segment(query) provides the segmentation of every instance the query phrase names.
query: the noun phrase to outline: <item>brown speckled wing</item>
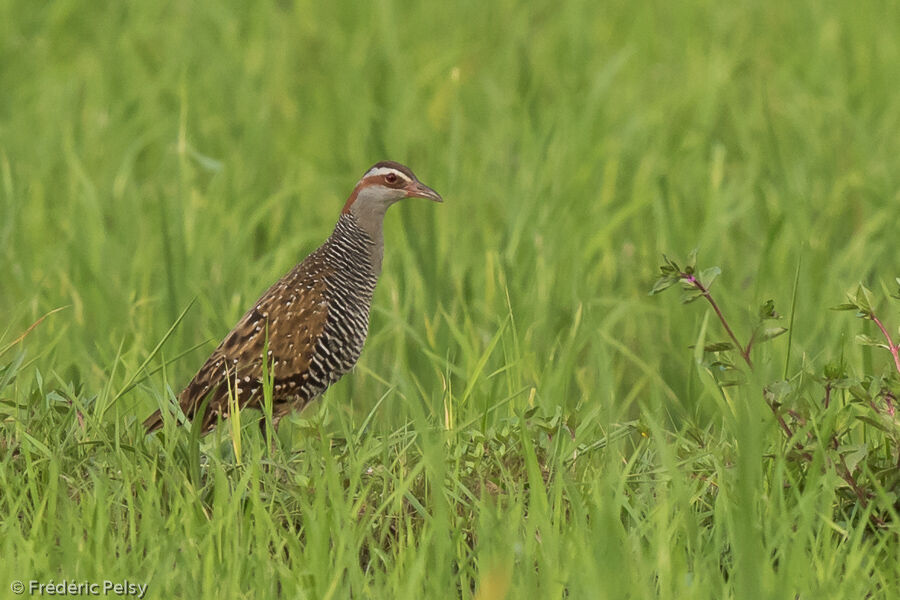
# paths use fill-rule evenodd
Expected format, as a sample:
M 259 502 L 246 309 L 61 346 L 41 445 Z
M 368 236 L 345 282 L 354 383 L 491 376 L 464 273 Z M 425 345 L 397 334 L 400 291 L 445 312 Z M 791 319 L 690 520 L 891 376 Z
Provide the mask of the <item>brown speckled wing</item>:
M 268 334 L 268 361 L 272 369 L 274 413 L 285 414 L 295 404 L 312 400 L 300 394 L 300 383 L 307 378 L 316 343 L 325 328 L 328 312 L 325 296 L 325 268 L 314 253 L 266 291 L 218 346 L 178 397 L 182 410 L 192 421 L 207 395 L 209 400 L 206 412 L 202 417 L 202 432 L 210 431 L 219 417 L 227 418 L 229 414 L 229 393 L 235 394 L 240 407 L 259 408 L 262 402 L 262 356 Z M 157 412 L 144 423 L 151 432 L 162 425 L 162 418 Z

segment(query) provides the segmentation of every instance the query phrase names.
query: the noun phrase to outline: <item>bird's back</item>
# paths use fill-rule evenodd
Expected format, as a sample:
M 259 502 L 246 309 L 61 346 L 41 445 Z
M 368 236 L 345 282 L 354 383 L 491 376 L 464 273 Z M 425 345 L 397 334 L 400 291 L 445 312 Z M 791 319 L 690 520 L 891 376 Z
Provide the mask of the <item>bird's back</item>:
M 202 431 L 209 431 L 218 419 L 229 417 L 229 397 L 233 396 L 241 407 L 259 407 L 262 402 L 262 371 L 264 351 L 273 383 L 273 411 L 276 418 L 307 404 L 353 367 L 360 355 L 368 330 L 369 311 L 377 278 L 371 264 L 373 240 L 356 224 L 352 215 L 344 215 L 327 241 L 266 291 L 223 340 L 178 397 L 185 416 L 193 420 L 207 396 L 208 406 L 202 418 Z M 163 423 L 158 410 L 144 422 L 148 430 L 158 429 Z

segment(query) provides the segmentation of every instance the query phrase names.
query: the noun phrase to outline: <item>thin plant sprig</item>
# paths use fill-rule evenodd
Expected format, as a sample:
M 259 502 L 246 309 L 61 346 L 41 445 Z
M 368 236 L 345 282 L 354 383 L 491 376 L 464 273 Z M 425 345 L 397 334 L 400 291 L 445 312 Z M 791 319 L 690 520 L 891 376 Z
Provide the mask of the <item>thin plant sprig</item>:
M 876 314 L 872 306 L 873 305 L 871 291 L 860 283 L 854 293 L 847 293 L 848 302 L 835 306 L 832 310 L 847 311 L 852 310 L 856 311 L 856 316 L 874 322 L 884 337 L 886 344 L 863 334 L 858 335 L 856 339 L 860 344 L 887 349 L 892 355 L 896 371 L 900 375 L 900 344 L 895 343 L 886 327 Z M 894 279 L 898 285 L 898 290 L 891 297 L 900 301 L 900 277 Z
M 664 263 L 660 267 L 661 275 L 650 291 L 651 295 L 657 294 L 674 285 L 680 283 L 684 292 L 682 302 L 686 304 L 701 298 L 706 299 L 718 318 L 731 342 L 720 342 L 708 345 L 706 351 L 716 351 L 737 350 L 748 367 L 753 368 L 751 353 L 754 344 L 771 340 L 788 331 L 785 327 L 764 327 L 767 321 L 780 319 L 782 317 L 774 310 L 774 301 L 768 300 L 759 308 L 757 321 L 746 344 L 741 343 L 721 309 L 710 292 L 711 285 L 721 273 L 720 267 L 712 267 L 699 271 L 696 268 L 697 249 L 689 255 L 687 263 L 683 269 L 674 261 L 663 254 Z
M 748 367 L 752 370 L 753 366 L 751 351 L 755 343 L 768 341 L 788 331 L 785 327 L 763 327 L 767 321 L 780 319 L 781 317 L 775 310 L 773 300 L 767 300 L 758 310 L 757 321 L 746 344 L 742 344 L 734 332 L 723 312 L 710 292 L 711 285 L 721 273 L 721 269 L 716 266 L 698 271 L 696 267 L 697 249 L 693 249 L 689 256 L 686 264 L 682 270 L 679 264 L 663 254 L 664 263 L 660 265 L 660 277 L 654 284 L 650 292 L 651 295 L 657 294 L 676 284 L 681 284 L 684 292 L 682 302 L 686 304 L 703 297 L 711 306 L 731 341 L 719 342 L 705 345 L 704 350 L 708 352 L 722 352 L 736 349 Z M 764 399 L 788 439 L 793 438 L 793 431 L 779 411 L 775 402 L 764 392 Z

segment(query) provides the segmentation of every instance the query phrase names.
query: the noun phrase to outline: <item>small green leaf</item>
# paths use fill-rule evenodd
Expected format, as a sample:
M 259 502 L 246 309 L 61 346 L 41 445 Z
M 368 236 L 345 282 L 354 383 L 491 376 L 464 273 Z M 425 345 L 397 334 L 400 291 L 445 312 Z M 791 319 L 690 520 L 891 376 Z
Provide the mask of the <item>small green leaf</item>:
M 704 296 L 704 294 L 698 291 L 693 292 L 687 292 L 683 294 L 681 300 L 683 304 L 687 304 L 691 303 Z
M 844 377 L 833 380 L 832 385 L 833 389 L 841 389 L 846 390 L 859 385 L 858 380 L 851 378 Z
M 860 311 L 868 315 L 872 315 L 872 301 L 871 292 L 863 285 L 859 283 L 855 297 L 855 302 Z
M 823 370 L 824 377 L 830 380 L 841 378 L 843 375 L 843 370 L 840 364 L 835 362 L 830 362 L 826 364 Z
M 666 264 L 671 271 L 676 272 L 680 272 L 680 268 L 677 263 L 670 259 L 663 253 L 663 258 Z
M 878 347 L 888 349 L 888 346 L 882 342 L 876 339 L 864 334 L 859 334 L 855 336 L 855 341 L 859 344 L 867 346 Z
M 773 339 L 787 332 L 789 329 L 782 327 L 775 327 L 771 328 L 768 328 L 764 330 L 760 338 L 760 342 L 765 342 Z
M 665 276 L 658 279 L 654 284 L 652 288 L 649 293 L 649 295 L 654 295 L 659 293 L 677 283 L 678 279 L 671 277 Z
M 699 279 L 701 283 L 705 288 L 709 289 L 712 284 L 721 273 L 721 269 L 716 266 L 702 270 L 699 275 Z
M 859 384 L 858 385 L 854 385 L 848 388 L 848 390 L 853 397 L 857 400 L 863 402 L 867 402 L 871 400 L 871 397 L 866 388 Z
M 760 320 L 776 320 L 781 318 L 781 315 L 775 311 L 774 302 L 771 298 L 764 303 L 760 307 L 758 311 L 758 316 Z
M 859 310 L 856 304 L 852 303 L 843 303 L 838 305 L 831 307 L 831 310 L 842 311 Z
M 848 469 L 851 473 L 854 472 L 857 466 L 867 455 L 867 444 L 861 444 L 848 446 L 842 449 L 841 454 L 843 454 Z
M 866 415 L 857 415 L 856 418 L 886 433 L 891 433 L 891 430 L 882 423 L 877 420 L 870 417 Z
M 774 399 L 778 400 L 788 395 L 794 391 L 794 387 L 788 380 L 778 380 L 766 386 L 766 391 L 770 393 Z
M 726 351 L 734 349 L 734 343 L 726 341 L 717 342 L 704 345 L 704 352 L 719 352 Z
M 687 259 L 686 272 L 692 272 L 695 270 L 698 252 L 698 248 L 694 248 L 689 254 Z

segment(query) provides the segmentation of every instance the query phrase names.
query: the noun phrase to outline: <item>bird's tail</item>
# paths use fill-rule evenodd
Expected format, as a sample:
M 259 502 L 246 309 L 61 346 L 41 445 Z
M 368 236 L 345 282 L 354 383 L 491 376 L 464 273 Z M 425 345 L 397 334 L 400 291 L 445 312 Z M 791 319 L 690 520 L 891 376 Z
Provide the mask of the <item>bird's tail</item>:
M 185 417 L 190 421 L 200 417 L 202 425 L 201 430 L 203 434 L 207 433 L 216 425 L 217 412 L 206 410 L 214 395 L 218 393 L 220 388 L 216 386 L 202 397 L 190 396 L 191 388 L 185 389 L 179 397 L 179 403 Z M 151 433 L 163 427 L 164 421 L 161 410 L 157 410 L 146 419 L 143 424 L 147 434 Z
M 144 421 L 143 426 L 146 430 L 148 434 L 159 429 L 163 426 L 164 421 L 163 420 L 161 411 L 157 410 L 152 414 Z

